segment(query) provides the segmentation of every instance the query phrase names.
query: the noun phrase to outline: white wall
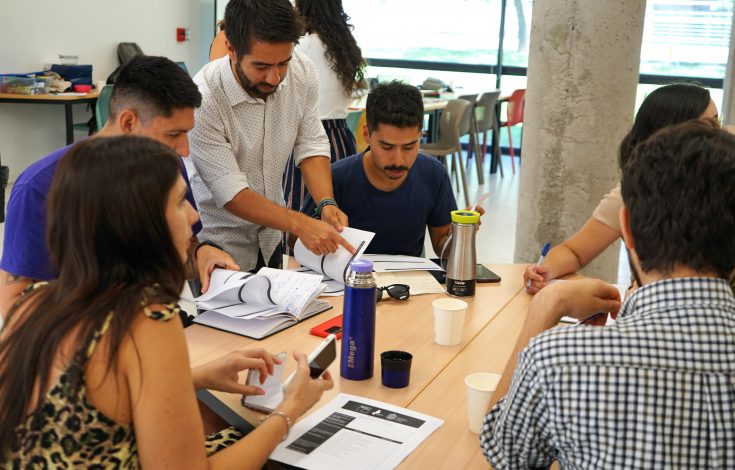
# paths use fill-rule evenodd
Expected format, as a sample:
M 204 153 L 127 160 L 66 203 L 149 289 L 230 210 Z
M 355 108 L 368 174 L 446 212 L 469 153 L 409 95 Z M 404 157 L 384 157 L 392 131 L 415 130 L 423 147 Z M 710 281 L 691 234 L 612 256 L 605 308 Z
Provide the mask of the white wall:
M 79 54 L 79 64 L 93 64 L 94 80 L 104 80 L 117 66 L 116 48 L 119 42 L 137 42 L 145 54 L 166 56 L 176 61 L 184 61 L 192 75 L 207 62 L 209 44 L 213 36 L 214 0 L 73 0 L 68 2 L 0 0 L 0 73 L 32 72 L 42 70 L 43 64 L 58 62 L 57 53 Z M 4 165 L 10 165 L 11 181 L 27 166 L 56 148 L 65 145 L 64 106 L 48 105 L 8 104 L 0 103 L 0 156 Z M 177 43 L 175 32 L 177 26 L 191 29 L 191 41 Z M 75 122 L 85 122 L 89 116 L 85 111 L 85 104 L 74 107 Z M 84 135 L 77 133 L 76 137 L 80 138 Z

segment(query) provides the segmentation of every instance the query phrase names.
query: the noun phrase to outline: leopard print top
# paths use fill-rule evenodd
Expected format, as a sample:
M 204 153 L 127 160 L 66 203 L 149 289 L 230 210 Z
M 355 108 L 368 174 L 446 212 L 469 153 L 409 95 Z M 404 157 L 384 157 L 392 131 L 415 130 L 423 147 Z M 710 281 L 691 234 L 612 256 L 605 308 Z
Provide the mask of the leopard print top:
M 70 371 L 73 365 L 63 372 L 57 383 L 50 388 L 43 403 L 16 429 L 16 437 L 11 445 L 9 460 L 0 464 L 0 468 L 10 469 L 31 468 L 87 468 L 94 469 L 113 468 L 132 469 L 140 467 L 133 424 L 118 424 L 98 410 L 88 401 L 84 381 L 76 392 L 70 388 Z M 208 455 L 216 452 L 237 441 L 242 436 L 233 427 L 207 437 L 206 444 Z M 149 318 L 160 321 L 167 321 L 178 315 L 178 306 L 171 304 L 159 312 L 144 308 L 144 312 Z M 97 344 L 108 328 L 112 317 L 112 311 L 87 348 L 86 357 L 90 358 Z

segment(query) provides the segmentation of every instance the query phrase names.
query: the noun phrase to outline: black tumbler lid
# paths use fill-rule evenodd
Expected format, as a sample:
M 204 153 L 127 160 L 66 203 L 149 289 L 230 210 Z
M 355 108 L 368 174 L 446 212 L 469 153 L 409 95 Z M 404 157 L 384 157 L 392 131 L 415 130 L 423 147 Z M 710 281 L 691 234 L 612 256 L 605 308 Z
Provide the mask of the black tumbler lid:
M 381 353 L 381 364 L 384 369 L 390 370 L 401 371 L 410 370 L 412 360 L 412 356 L 409 352 L 395 350 L 392 350 Z

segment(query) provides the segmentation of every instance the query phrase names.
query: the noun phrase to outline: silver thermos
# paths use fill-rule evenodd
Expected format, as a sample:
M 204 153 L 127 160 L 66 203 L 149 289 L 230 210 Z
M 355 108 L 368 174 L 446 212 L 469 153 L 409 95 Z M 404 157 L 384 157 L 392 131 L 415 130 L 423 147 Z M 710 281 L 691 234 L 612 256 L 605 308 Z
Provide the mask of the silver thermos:
M 451 212 L 451 231 L 442 251 L 442 259 L 447 246 L 451 241 L 446 266 L 446 293 L 451 296 L 463 297 L 475 295 L 476 281 L 476 252 L 475 239 L 480 217 L 479 212 L 467 210 L 456 210 Z

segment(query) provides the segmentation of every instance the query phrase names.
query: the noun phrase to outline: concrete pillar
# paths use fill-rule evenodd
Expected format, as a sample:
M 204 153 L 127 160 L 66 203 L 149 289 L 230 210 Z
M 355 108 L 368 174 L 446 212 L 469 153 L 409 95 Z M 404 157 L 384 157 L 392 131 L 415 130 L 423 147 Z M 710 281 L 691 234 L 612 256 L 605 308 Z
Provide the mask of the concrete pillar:
M 735 91 L 733 88 L 735 84 L 735 13 L 735 11 L 731 27 L 730 45 L 727 65 L 725 73 L 723 89 L 724 93 L 721 112 L 724 124 L 735 125 Z
M 518 210 L 515 258 L 516 262 L 535 262 L 544 243 L 558 244 L 572 235 L 588 220 L 599 201 L 619 180 L 617 161 L 617 147 L 632 124 L 638 78 L 645 8 L 645 0 L 592 1 L 588 0 L 535 0 L 530 41 L 528 76 L 522 149 L 522 164 Z M 617 278 L 619 243 L 616 243 L 582 272 L 614 283 Z

